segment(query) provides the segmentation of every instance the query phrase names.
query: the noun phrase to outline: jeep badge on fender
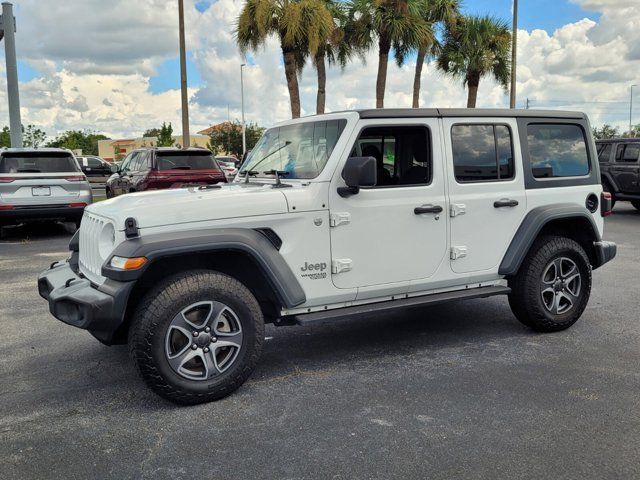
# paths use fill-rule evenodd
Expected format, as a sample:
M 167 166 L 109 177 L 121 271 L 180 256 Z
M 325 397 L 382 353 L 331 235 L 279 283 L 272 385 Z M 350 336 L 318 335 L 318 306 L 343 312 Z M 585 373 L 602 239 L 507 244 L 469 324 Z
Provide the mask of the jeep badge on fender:
M 431 109 L 378 109 L 334 113 L 287 121 L 267 130 L 251 152 L 232 183 L 215 188 L 174 188 L 125 195 L 88 206 L 70 246 L 71 256 L 39 275 L 38 288 L 56 319 L 86 330 L 106 345 L 128 342 L 133 359 L 146 384 L 160 395 L 177 403 L 194 404 L 222 398 L 241 386 L 259 361 L 266 322 L 281 325 L 318 323 L 335 318 L 403 308 L 507 294 L 512 312 L 522 323 L 541 333 L 567 329 L 581 317 L 591 294 L 592 272 L 616 256 L 616 244 L 603 240 L 604 217 L 610 213 L 612 197 L 603 192 L 596 150 L 588 120 L 583 113 L 533 110 Z

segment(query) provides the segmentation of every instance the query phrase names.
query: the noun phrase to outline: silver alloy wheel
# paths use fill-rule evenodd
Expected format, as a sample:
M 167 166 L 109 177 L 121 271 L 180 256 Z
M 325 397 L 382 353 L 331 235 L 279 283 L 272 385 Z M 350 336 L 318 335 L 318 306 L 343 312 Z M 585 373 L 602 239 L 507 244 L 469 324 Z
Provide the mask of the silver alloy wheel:
M 202 301 L 191 304 L 175 315 L 170 324 L 165 337 L 165 352 L 167 360 L 172 369 L 181 376 L 190 380 L 208 380 L 228 370 L 236 359 L 242 347 L 243 334 L 239 318 L 231 308 L 219 301 Z
M 566 257 L 558 257 L 550 262 L 545 269 L 542 275 L 541 284 L 541 297 L 546 309 L 553 314 L 557 315 L 566 313 L 574 307 L 578 302 L 582 284 L 581 274 L 578 267 L 574 261 Z

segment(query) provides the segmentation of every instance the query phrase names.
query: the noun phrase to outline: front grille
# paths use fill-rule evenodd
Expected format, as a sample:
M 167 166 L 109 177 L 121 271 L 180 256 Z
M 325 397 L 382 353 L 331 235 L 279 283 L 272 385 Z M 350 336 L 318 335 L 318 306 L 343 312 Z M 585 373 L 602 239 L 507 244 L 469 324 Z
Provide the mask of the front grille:
M 85 211 L 81 223 L 79 241 L 79 263 L 81 271 L 91 280 L 97 283 L 102 283 L 101 267 L 105 259 L 101 257 L 99 249 L 99 236 L 106 221 L 99 217 Z

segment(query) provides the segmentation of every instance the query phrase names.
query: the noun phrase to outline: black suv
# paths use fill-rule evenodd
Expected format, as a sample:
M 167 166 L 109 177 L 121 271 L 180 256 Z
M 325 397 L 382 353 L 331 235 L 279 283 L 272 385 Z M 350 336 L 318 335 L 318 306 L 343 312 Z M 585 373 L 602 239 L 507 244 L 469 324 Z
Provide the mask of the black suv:
M 630 201 L 635 208 L 640 210 L 640 138 L 629 138 L 627 139 L 616 139 L 600 140 L 596 142 L 601 174 L 603 189 L 611 193 L 613 204 L 617 201 Z

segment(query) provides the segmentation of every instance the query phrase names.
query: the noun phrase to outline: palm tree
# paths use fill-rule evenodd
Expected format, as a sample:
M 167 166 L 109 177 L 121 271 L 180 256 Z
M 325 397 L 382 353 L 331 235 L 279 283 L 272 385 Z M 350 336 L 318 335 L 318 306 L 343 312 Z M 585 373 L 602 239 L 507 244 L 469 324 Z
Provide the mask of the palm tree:
M 359 45 L 357 38 L 353 38 L 352 31 L 348 26 L 349 19 L 347 10 L 345 4 L 338 0 L 325 0 L 325 3 L 333 18 L 334 24 L 333 29 L 323 43 L 321 43 L 313 59 L 313 64 L 316 70 L 318 84 L 316 104 L 316 114 L 324 113 L 326 100 L 326 62 L 330 66 L 338 64 L 344 70 L 349 60 L 355 56 L 360 56 L 364 63 L 364 56 L 369 47 L 369 44 Z
M 463 84 L 469 87 L 467 108 L 475 108 L 479 83 L 482 77 L 491 74 L 499 84 L 506 89 L 510 79 L 510 64 L 511 36 L 509 25 L 504 21 L 488 16 L 470 16 L 458 18 L 453 28 L 449 27 L 445 32 L 443 46 L 437 62 L 438 68 L 454 77 L 463 79 Z
M 241 51 L 244 55 L 248 50 L 257 51 L 271 34 L 279 38 L 283 56 L 286 80 L 290 98 L 292 118 L 298 118 L 301 111 L 298 76 L 304 65 L 304 60 L 307 55 L 315 55 L 318 49 L 333 29 L 333 19 L 323 0 L 247 0 L 238 18 L 235 35 Z
M 459 14 L 461 0 L 423 0 L 422 5 L 419 11 L 424 21 L 433 27 L 434 24 L 445 23 L 451 26 Z M 421 76 L 424 63 L 426 59 L 431 58 L 439 53 L 439 42 L 427 42 L 418 46 L 415 72 L 413 88 L 413 97 L 412 108 L 419 108 L 419 101 L 421 85 Z
M 349 5 L 350 17 L 349 27 L 352 36 L 358 45 L 371 45 L 376 38 L 378 42 L 378 54 L 379 58 L 376 85 L 376 108 L 383 108 L 386 82 L 389 52 L 393 47 L 396 62 L 399 66 L 403 64 L 405 56 L 420 45 L 434 42 L 433 28 L 420 16 L 421 0 L 351 0 Z

